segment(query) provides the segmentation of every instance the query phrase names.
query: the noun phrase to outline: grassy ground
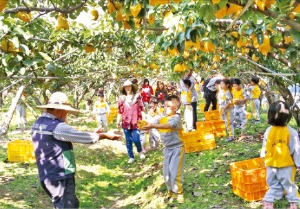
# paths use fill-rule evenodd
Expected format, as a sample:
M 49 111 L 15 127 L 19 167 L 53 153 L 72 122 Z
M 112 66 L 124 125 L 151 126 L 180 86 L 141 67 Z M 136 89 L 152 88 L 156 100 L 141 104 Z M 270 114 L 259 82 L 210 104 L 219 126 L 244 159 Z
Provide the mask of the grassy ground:
M 78 144 L 74 145 L 77 166 L 76 183 L 77 194 L 81 203 L 81 208 L 165 208 L 169 207 L 186 208 L 261 208 L 260 202 L 247 202 L 233 194 L 229 167 L 229 163 L 254 158 L 259 156 L 264 131 L 267 126 L 265 110 L 263 111 L 261 124 L 248 123 L 246 137 L 230 143 L 225 142 L 223 138 L 217 139 L 217 149 L 187 154 L 184 178 L 185 204 L 168 204 L 165 197 L 166 189 L 162 174 L 162 150 L 148 152 L 146 161 L 137 160 L 134 164 L 128 165 L 124 140 L 116 141 L 103 140 L 93 145 L 82 145 Z M 51 208 L 52 204 L 40 186 L 35 164 L 17 163 L 7 162 L 7 142 L 18 138 L 25 139 L 30 139 L 30 127 L 35 119 L 30 115 L 28 123 L 28 130 L 24 133 L 17 132 L 14 119 L 8 134 L 0 139 L 0 208 Z M 83 130 L 93 130 L 97 124 L 89 117 L 83 115 L 77 118 L 72 116 L 69 120 L 71 124 Z M 277 208 L 286 208 L 287 201 L 279 201 L 275 204 Z M 200 120 L 202 120 L 202 114 L 199 114 Z M 296 176 L 296 183 L 300 179 Z M 109 126 L 113 129 L 114 125 Z M 292 126 L 296 125 L 292 122 Z

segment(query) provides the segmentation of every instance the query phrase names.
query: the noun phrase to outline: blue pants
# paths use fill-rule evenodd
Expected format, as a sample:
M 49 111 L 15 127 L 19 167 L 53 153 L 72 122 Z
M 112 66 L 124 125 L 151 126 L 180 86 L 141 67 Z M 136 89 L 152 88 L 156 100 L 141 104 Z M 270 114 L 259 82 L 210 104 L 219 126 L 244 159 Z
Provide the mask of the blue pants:
M 134 143 L 137 148 L 137 152 L 140 153 L 142 150 L 140 138 L 140 130 L 136 129 L 123 129 L 124 131 L 125 136 L 126 140 L 126 145 L 129 158 L 134 158 L 132 142 Z

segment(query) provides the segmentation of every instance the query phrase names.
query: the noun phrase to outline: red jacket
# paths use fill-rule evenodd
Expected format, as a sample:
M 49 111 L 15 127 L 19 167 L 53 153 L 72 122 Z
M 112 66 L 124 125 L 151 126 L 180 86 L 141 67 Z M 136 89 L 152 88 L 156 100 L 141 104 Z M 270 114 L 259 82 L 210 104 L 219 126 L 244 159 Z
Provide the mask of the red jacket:
M 143 85 L 141 90 L 141 94 L 143 102 L 149 102 L 149 101 L 151 98 L 154 92 L 153 93 L 153 88 L 149 85 Z

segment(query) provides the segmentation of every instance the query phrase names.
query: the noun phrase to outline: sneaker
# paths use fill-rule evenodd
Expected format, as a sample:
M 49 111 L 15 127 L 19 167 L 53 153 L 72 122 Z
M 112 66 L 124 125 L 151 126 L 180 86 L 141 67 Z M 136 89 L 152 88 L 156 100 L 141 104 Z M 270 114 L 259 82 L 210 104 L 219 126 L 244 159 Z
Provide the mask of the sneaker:
M 134 158 L 130 158 L 128 161 L 129 165 L 130 164 L 134 163 Z
M 262 204 L 262 209 L 274 209 L 274 203 L 273 202 L 269 202 L 263 201 Z
M 290 203 L 290 206 L 286 209 L 297 209 L 298 208 L 296 203 L 295 202 L 291 202 L 293 203 Z
M 229 137 L 224 141 L 229 142 L 231 142 L 235 140 L 234 137 Z
M 140 155 L 140 159 L 142 160 L 146 158 L 146 156 L 144 155 L 145 154 L 141 152 Z

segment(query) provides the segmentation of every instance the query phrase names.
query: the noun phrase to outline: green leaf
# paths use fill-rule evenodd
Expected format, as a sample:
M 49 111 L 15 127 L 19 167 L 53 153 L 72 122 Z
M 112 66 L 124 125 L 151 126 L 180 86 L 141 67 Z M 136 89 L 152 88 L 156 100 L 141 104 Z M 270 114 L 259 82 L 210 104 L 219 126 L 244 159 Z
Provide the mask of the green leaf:
M 197 35 L 198 34 L 197 29 L 195 29 L 191 31 L 190 34 L 192 42 L 196 43 L 196 39 Z
M 262 45 L 264 38 L 263 34 L 261 33 L 257 33 L 259 34 L 256 34 L 257 39 L 259 44 Z
M 161 47 L 165 50 L 167 50 L 167 48 L 173 43 L 170 41 L 166 42 L 164 42 Z
M 5 54 L 2 58 L 2 63 L 4 66 L 8 66 L 7 65 L 9 61 L 13 55 L 14 54 L 11 53 L 7 54 L 5 57 Z
M 54 71 L 55 70 L 55 66 L 54 62 L 50 61 L 46 66 L 46 68 L 50 71 Z
M 19 41 L 17 37 L 13 37 L 11 40 L 12 43 L 14 44 L 15 48 L 19 48 Z
M 185 31 L 186 40 L 187 39 L 191 40 L 189 39 L 191 39 L 190 32 L 194 29 L 191 27 L 187 27 Z
M 14 26 L 13 33 L 15 34 L 19 34 L 23 36 L 27 41 L 30 37 L 25 31 L 24 33 L 24 30 L 19 27 L 21 26 L 16 26 L 15 28 Z
M 185 48 L 185 43 L 183 40 L 180 44 L 179 42 L 177 46 L 178 51 L 182 54 L 184 52 Z
M 247 21 L 255 15 L 253 14 L 252 10 L 248 10 L 250 9 L 246 10 L 244 14 L 242 15 L 241 20 L 246 21 Z
M 38 63 L 38 61 L 36 60 L 27 59 L 23 62 L 25 66 L 26 65 L 28 67 L 34 66 L 34 65 Z
M 300 43 L 300 33 L 298 31 L 292 30 L 292 33 L 291 34 L 293 35 L 293 39 L 295 43 Z
M 177 36 L 176 39 L 177 43 L 180 43 L 184 41 L 185 39 L 185 33 L 184 32 L 180 32 Z
M 20 44 L 20 48 L 22 49 L 23 53 L 24 53 L 28 56 L 30 54 L 30 50 L 29 49 L 26 45 L 22 44 Z
M 23 75 L 26 73 L 26 68 L 22 67 L 23 68 L 20 68 L 19 72 L 22 76 Z
M 40 54 L 45 60 L 49 62 L 52 61 L 52 58 L 45 53 L 43 52 L 38 52 L 38 54 Z
M 252 28 L 250 28 L 245 31 L 246 35 L 251 35 L 252 34 L 254 29 Z

